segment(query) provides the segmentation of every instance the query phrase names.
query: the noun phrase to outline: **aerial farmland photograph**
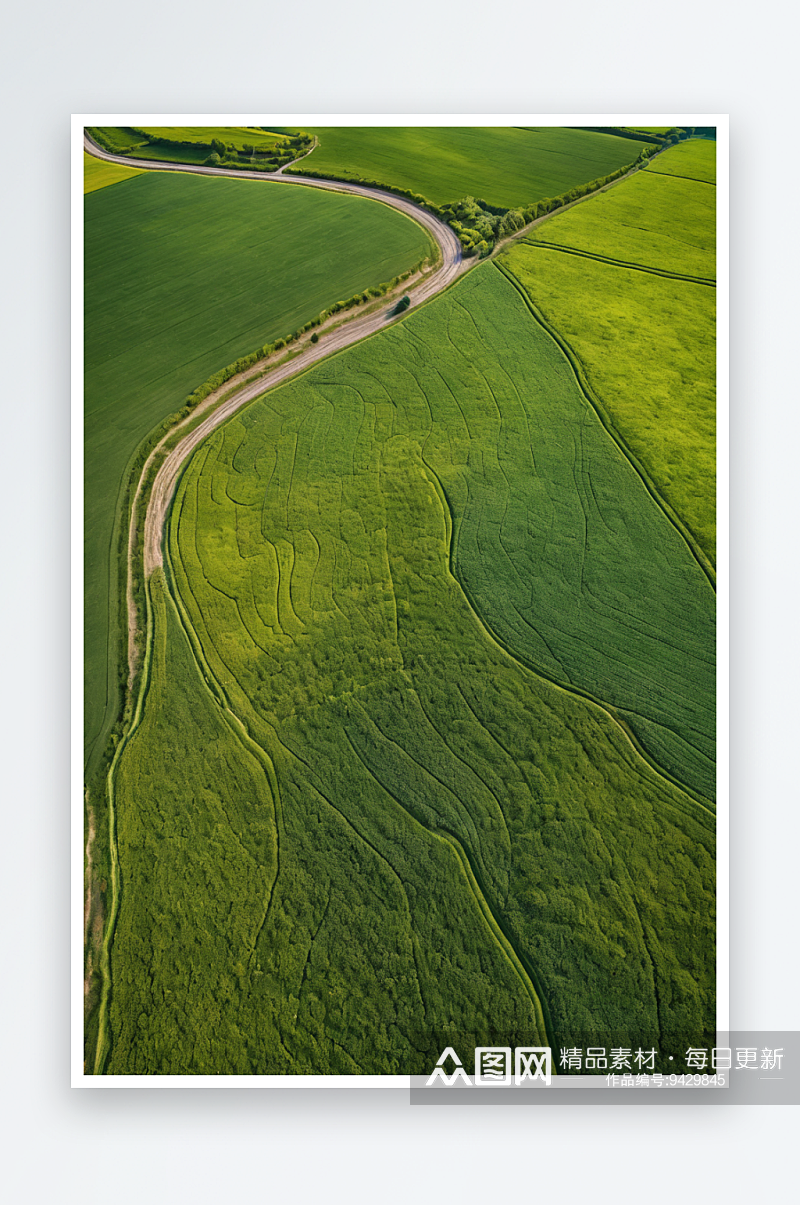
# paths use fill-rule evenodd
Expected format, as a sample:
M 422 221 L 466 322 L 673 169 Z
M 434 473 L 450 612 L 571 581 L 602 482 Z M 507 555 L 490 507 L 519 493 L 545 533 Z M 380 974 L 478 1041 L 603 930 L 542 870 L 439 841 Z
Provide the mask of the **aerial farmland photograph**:
M 427 125 L 106 125 L 82 128 L 84 514 L 83 1071 L 86 1076 L 427 1076 L 447 1046 L 471 1066 L 474 1047 L 550 1047 L 554 1073 L 581 1071 L 577 1052 L 712 1046 L 717 1021 L 716 704 L 716 128 L 702 125 Z

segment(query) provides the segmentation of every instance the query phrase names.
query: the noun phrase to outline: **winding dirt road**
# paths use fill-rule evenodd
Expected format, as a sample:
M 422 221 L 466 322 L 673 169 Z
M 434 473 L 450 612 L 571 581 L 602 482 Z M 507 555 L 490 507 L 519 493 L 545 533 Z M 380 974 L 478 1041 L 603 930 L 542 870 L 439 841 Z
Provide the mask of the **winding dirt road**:
M 331 354 L 385 328 L 390 324 L 384 306 L 379 311 L 352 319 L 321 337 L 317 344 L 308 343 L 296 358 L 271 370 L 268 379 L 261 378 L 243 387 L 216 409 L 172 449 L 159 470 L 152 488 L 145 519 L 144 546 L 144 573 L 148 576 L 163 563 L 162 542 L 166 515 L 182 469 L 188 457 L 209 434 L 244 405 Z M 404 198 L 376 189 L 333 181 L 281 174 L 277 182 L 363 196 L 394 208 L 423 226 L 439 247 L 443 259 L 440 264 L 409 291 L 412 308 L 448 287 L 474 261 L 464 262 L 460 243 L 453 230 L 437 217 Z M 260 181 L 267 185 L 275 181 L 275 175 L 243 170 L 147 161 L 112 154 L 103 150 L 84 131 L 84 150 L 93 156 L 109 162 L 142 170 L 174 171 Z

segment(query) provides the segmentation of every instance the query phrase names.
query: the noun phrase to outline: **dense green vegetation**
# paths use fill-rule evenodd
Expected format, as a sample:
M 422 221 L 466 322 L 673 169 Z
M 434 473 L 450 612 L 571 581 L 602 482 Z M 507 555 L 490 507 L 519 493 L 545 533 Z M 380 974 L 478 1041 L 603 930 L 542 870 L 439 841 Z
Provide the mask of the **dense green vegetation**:
M 661 1044 L 714 1028 L 713 816 L 640 757 L 610 712 L 534 673 L 591 682 L 604 703 L 628 691 L 652 717 L 642 733 L 700 778 L 705 764 L 692 725 L 708 726 L 713 596 L 697 564 L 581 396 L 568 363 L 503 274 L 486 264 L 432 304 L 254 403 L 205 443 L 184 474 L 172 512 L 168 563 L 197 666 L 156 576 L 153 588 L 157 638 L 145 723 L 122 757 L 117 789 L 123 891 L 114 975 L 112 1071 L 393 1071 L 414 1068 L 444 1036 L 533 1032 L 538 1000 L 550 1043 L 648 1040 Z M 223 840 L 217 833 L 235 739 L 242 746 L 237 765 L 250 775 Z
M 366 179 L 418 193 L 437 206 L 455 202 L 466 196 L 484 198 L 489 204 L 504 209 L 517 208 L 546 197 L 560 196 L 579 184 L 602 177 L 633 161 L 645 144 L 610 135 L 552 127 L 526 129 L 451 127 L 447 128 L 341 127 L 314 129 L 320 144 L 295 171 L 312 171 L 345 179 Z
M 289 186 L 146 172 L 124 185 L 88 194 L 85 201 L 86 603 L 86 751 L 101 751 L 118 708 L 116 630 L 118 601 L 114 593 L 111 566 L 117 553 L 113 533 L 115 508 L 138 445 L 165 416 L 179 410 L 189 392 L 236 358 L 291 332 L 336 302 L 394 277 L 429 253 L 428 236 L 415 223 L 386 207 L 358 198 Z
M 147 143 L 147 138 L 140 132 L 127 127 L 87 127 L 87 132 L 96 143 L 104 149 L 115 154 L 129 155 L 133 150 Z
M 206 164 L 274 171 L 304 154 L 312 145 L 312 137 L 302 132 L 292 134 L 265 130 L 260 127 L 100 127 L 89 129 L 89 133 L 100 146 L 113 153 L 144 160 L 184 163 L 195 165 Z
M 672 174 L 709 183 L 716 183 L 716 142 L 703 139 L 693 139 L 672 149 L 668 153 L 655 159 L 649 169 L 659 173 Z
M 502 256 L 501 263 L 520 282 L 537 309 L 574 353 L 599 406 L 697 547 L 700 556 L 713 565 L 715 547 L 715 383 L 715 290 L 708 285 L 638 270 L 636 264 L 673 272 L 682 267 L 705 276 L 711 271 L 715 232 L 714 191 L 704 184 L 646 172 L 548 222 Z M 655 162 L 667 166 L 696 145 L 714 150 L 712 143 L 690 142 L 665 152 Z M 590 249 L 591 258 L 570 252 L 569 248 Z M 593 258 L 599 253 L 621 262 Z
M 536 1008 L 520 970 L 485 916 L 455 848 L 401 815 L 370 822 L 365 815 L 373 801 L 365 784 L 342 812 L 329 800 L 329 787 L 290 748 L 275 744 L 276 781 L 269 759 L 249 740 L 204 685 L 159 573 L 152 584 L 157 636 L 145 716 L 123 759 L 117 782 L 121 852 L 126 885 L 114 946 L 111 1073 L 405 1073 L 415 1034 L 432 1024 L 474 1034 L 482 1021 L 537 1035 Z
M 100 160 L 84 152 L 84 194 L 96 191 L 123 180 L 129 179 L 141 174 L 141 170 L 130 168 Z

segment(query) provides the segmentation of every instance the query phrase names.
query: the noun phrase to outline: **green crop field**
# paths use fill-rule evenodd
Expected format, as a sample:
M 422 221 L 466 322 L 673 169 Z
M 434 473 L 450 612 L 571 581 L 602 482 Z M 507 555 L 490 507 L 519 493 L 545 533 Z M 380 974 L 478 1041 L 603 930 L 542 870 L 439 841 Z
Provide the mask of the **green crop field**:
M 600 178 L 635 160 L 644 144 L 634 140 L 610 135 L 548 127 L 526 129 L 453 127 L 441 128 L 350 127 L 309 129 L 319 138 L 319 146 L 294 170 L 323 172 L 343 179 L 362 178 L 417 192 L 437 205 L 455 202 L 470 194 L 498 207 L 510 208 L 563 194 L 576 185 Z
M 225 365 L 278 337 L 291 333 L 333 302 L 390 279 L 424 257 L 429 251 L 428 235 L 410 219 L 372 201 L 295 186 L 148 172 L 124 184 L 88 194 L 85 201 L 85 372 L 86 745 L 88 751 L 101 751 L 117 708 L 113 530 L 115 509 L 137 446 L 162 419 L 180 409 L 188 393 Z
M 709 183 L 716 183 L 716 142 L 703 139 L 693 139 L 672 148 L 656 158 L 649 166 L 648 170 L 657 173 L 671 174 Z
M 715 385 L 715 288 L 657 272 L 677 270 L 685 250 L 685 270 L 705 274 L 711 270 L 715 231 L 715 210 L 701 200 L 705 193 L 713 203 L 714 190 L 701 183 L 646 173 L 631 178 L 534 229 L 528 239 L 512 247 L 499 261 L 521 283 L 534 305 L 572 349 L 607 416 L 648 477 L 712 565 L 715 557 Z M 712 143 L 689 143 L 665 151 L 656 162 L 667 167 L 688 146 L 714 147 Z M 568 250 L 592 248 L 591 258 Z M 606 262 L 593 256 L 602 253 L 621 262 Z M 639 270 L 643 263 L 656 271 Z
M 706 184 L 643 171 L 620 184 L 563 214 L 558 214 L 531 232 L 526 241 L 557 245 L 629 265 L 649 267 L 662 272 L 715 280 L 715 193 Z
M 141 170 L 102 161 L 84 152 L 84 194 L 93 192 L 124 180 L 130 179 L 141 174 Z
M 405 819 L 398 832 L 389 816 L 371 831 L 360 818 L 372 800 L 349 798 L 349 815 L 333 806 L 301 760 L 287 748 L 274 750 L 280 778 L 276 780 L 269 760 L 224 715 L 199 676 L 189 644 L 158 574 L 153 589 L 158 637 L 145 716 L 126 753 L 118 780 L 123 865 L 129 884 L 114 943 L 111 1073 L 406 1073 L 409 1038 L 432 1021 L 474 1034 L 480 1018 L 491 1017 L 501 1027 L 543 1037 L 529 983 L 484 914 L 453 846 Z
M 170 520 L 167 567 L 172 599 L 158 573 L 152 583 L 155 640 L 143 720 L 121 757 L 116 793 L 123 894 L 113 957 L 110 1072 L 393 1072 L 429 1067 L 432 1042 L 500 1033 L 559 1043 L 655 1040 L 664 1046 L 714 1026 L 714 814 L 692 795 L 707 792 L 713 733 L 713 593 L 691 554 L 582 396 L 569 363 L 505 275 L 487 263 L 431 304 L 254 403 L 205 442 L 184 473 Z M 630 743 L 631 729 L 651 751 L 648 761 Z
M 166 520 L 163 561 L 139 594 L 148 640 L 124 724 L 108 734 L 120 714 L 120 573 L 127 551 L 116 530 L 142 442 L 218 369 L 298 328 L 334 303 L 396 276 L 432 253 L 425 231 L 386 205 L 267 179 L 260 182 L 120 169 L 85 158 L 86 674 L 87 821 L 97 830 L 88 903 L 86 1069 L 107 1074 L 427 1074 L 447 1043 L 470 1058 L 472 1046 L 644 1047 L 677 1054 L 714 1042 L 716 1003 L 715 205 L 715 143 L 692 138 L 658 154 L 643 170 L 523 232 L 440 294 L 241 408 L 201 442 L 185 464 Z M 440 205 L 481 197 L 486 253 L 523 221 L 500 211 L 553 197 L 633 163 L 646 143 L 591 131 L 539 128 L 315 128 L 319 143 L 301 169 L 413 191 Z M 288 131 L 172 127 L 147 132 L 195 145 L 137 147 L 132 128 L 97 130 L 97 136 L 139 157 L 204 161 L 212 137 L 269 151 Z M 115 749 L 103 796 L 99 765 Z
M 226 146 L 233 145 L 239 151 L 246 145 L 253 145 L 257 151 L 267 151 L 286 140 L 280 133 L 268 132 L 259 127 L 170 127 L 141 127 L 146 135 L 153 138 L 162 138 L 180 142 L 210 144 L 213 139 L 221 140 Z

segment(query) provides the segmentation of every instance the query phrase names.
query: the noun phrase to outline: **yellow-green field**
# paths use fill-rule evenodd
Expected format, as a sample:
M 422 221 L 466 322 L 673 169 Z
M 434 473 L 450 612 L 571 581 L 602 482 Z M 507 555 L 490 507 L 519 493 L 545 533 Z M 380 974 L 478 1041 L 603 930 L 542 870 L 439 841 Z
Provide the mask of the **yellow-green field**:
M 610 422 L 659 494 L 677 516 L 709 567 L 715 560 L 715 492 L 710 485 L 715 475 L 715 189 L 694 179 L 678 178 L 685 170 L 699 171 L 713 166 L 714 143 L 697 141 L 673 147 L 657 157 L 660 174 L 648 170 L 540 225 L 503 255 L 500 262 L 520 283 L 539 312 L 571 349 Z
M 84 194 L 90 193 L 141 174 L 141 170 L 102 161 L 84 152 Z
M 674 175 L 713 184 L 716 182 L 716 142 L 705 139 L 694 139 L 675 146 L 663 155 L 659 155 L 649 166 L 648 170 L 653 172 Z

